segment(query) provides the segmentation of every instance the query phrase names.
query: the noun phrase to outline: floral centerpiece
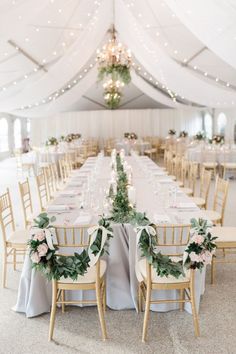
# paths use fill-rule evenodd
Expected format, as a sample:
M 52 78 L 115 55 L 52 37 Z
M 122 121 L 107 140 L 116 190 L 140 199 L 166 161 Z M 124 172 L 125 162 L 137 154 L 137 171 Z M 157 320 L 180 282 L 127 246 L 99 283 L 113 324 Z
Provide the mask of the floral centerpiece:
M 224 144 L 224 136 L 222 135 L 215 135 L 211 138 L 213 139 L 209 139 L 209 143 L 212 144 L 218 144 L 216 145 L 220 144 L 220 145 Z
M 46 146 L 57 146 L 58 145 L 58 141 L 57 138 L 53 137 L 50 137 L 46 142 Z
M 172 135 L 172 136 L 176 135 L 176 130 L 174 129 L 169 129 L 168 134 L 168 135 Z
M 199 131 L 194 137 L 195 140 L 202 141 L 206 139 L 206 135 L 205 132 L 201 131 Z
M 129 140 L 137 140 L 138 138 L 137 134 L 133 132 L 129 133 L 131 132 L 125 132 L 124 134 L 124 138 L 128 139 Z
M 184 138 L 188 137 L 188 132 L 184 130 L 179 133 L 179 138 Z

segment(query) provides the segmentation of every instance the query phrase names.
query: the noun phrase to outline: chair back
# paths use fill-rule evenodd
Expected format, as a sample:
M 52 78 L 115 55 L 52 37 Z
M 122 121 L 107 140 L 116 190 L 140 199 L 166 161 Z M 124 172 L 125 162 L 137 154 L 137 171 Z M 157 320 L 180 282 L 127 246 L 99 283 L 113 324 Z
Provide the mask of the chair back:
M 79 227 L 73 226 L 75 227 L 59 226 L 55 226 L 55 235 L 57 244 L 59 248 L 63 250 L 63 253 L 60 251 L 57 253 L 61 255 L 70 255 L 74 254 L 75 250 L 78 251 L 79 248 L 82 252 L 82 250 L 88 247 L 90 243 L 90 237 L 88 234 L 88 230 L 91 226 L 92 225 Z
M 58 189 L 60 180 L 58 172 L 58 168 L 56 163 L 52 163 L 50 166 L 51 171 L 53 179 L 55 189 L 57 190 Z
M 200 197 L 204 199 L 205 201 L 205 205 L 207 209 L 207 207 L 208 199 L 210 187 L 211 180 L 212 174 L 211 170 L 209 170 L 203 169 L 201 174 L 200 183 Z
M 190 162 L 189 165 L 189 171 L 188 176 L 189 186 L 192 190 L 193 191 L 193 195 L 195 195 L 196 182 L 198 173 L 198 164 L 194 162 Z
M 43 171 L 46 182 L 48 193 L 49 199 L 53 199 L 54 192 L 56 191 L 56 186 L 54 184 L 54 180 L 51 168 L 51 165 L 50 165 L 46 167 L 43 167 Z
M 228 192 L 229 185 L 229 181 L 227 181 L 217 176 L 216 178 L 215 189 L 213 205 L 213 210 L 218 211 L 221 215 L 221 224 L 223 224 L 224 218 L 225 208 Z
M 15 231 L 15 225 L 13 213 L 11 200 L 9 190 L 8 188 L 6 192 L 0 196 L 0 224 L 3 237 L 4 246 L 5 245 L 7 238 L 7 231 L 11 232 Z
M 30 216 L 32 216 L 33 210 L 32 200 L 31 195 L 30 187 L 28 178 L 23 182 L 22 183 L 20 182 L 18 183 L 19 187 L 20 195 L 23 208 L 24 220 L 25 228 L 30 225 Z
M 187 224 L 179 225 L 172 225 L 166 224 L 164 225 L 156 225 L 157 234 L 158 240 L 157 251 L 160 251 L 159 250 L 164 254 L 171 256 L 178 257 L 182 257 L 185 249 L 189 241 L 190 237 L 190 233 L 191 225 Z
M 49 200 L 49 198 L 46 181 L 44 173 L 42 173 L 36 176 L 36 183 L 39 197 L 41 210 L 44 210 Z
M 63 182 L 65 183 L 67 179 L 69 176 L 69 170 L 67 162 L 65 159 L 60 159 L 59 162 L 59 168 L 61 177 Z

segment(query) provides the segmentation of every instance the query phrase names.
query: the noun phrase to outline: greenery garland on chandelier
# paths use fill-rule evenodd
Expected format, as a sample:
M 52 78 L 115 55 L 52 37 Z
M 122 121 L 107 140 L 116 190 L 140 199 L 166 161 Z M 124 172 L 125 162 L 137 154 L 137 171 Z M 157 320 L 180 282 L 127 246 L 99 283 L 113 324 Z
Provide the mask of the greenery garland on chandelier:
M 56 254 L 58 248 L 53 242 L 54 228 L 49 224 L 55 221 L 55 217 L 49 218 L 46 213 L 42 213 L 34 220 L 35 224 L 31 229 L 31 238 L 28 243 L 30 250 L 30 255 L 32 263 L 32 267 L 42 272 L 50 279 L 70 278 L 75 281 L 79 275 L 83 276 L 87 271 L 90 266 L 91 259 L 91 255 L 100 257 L 107 251 L 109 238 L 113 237 L 113 231 L 110 223 L 128 223 L 133 225 L 139 237 L 138 244 L 142 254 L 153 267 L 156 271 L 158 276 L 172 276 L 176 278 L 184 275 L 184 269 L 201 269 L 205 265 L 210 263 L 216 248 L 215 238 L 211 236 L 210 229 L 206 220 L 199 219 L 199 220 L 192 219 L 192 236 L 188 245 L 184 253 L 184 260 L 175 262 L 169 257 L 158 252 L 158 237 L 155 225 L 148 219 L 145 213 L 141 213 L 136 210 L 135 206 L 130 203 L 128 193 L 128 177 L 124 167 L 123 158 L 118 154 L 112 164 L 112 168 L 117 177 L 116 182 L 116 193 L 114 193 L 113 185 L 111 184 L 108 197 L 111 201 L 112 209 L 108 217 L 101 217 L 97 227 L 88 229 L 88 233 L 91 235 L 95 232 L 92 243 L 80 253 L 76 253 L 72 256 L 60 256 Z
M 121 100 L 122 94 L 121 90 L 124 86 L 129 84 L 131 80 L 130 70 L 132 63 L 131 54 L 129 50 L 124 47 L 121 43 L 117 43 L 116 36 L 116 31 L 113 25 L 110 31 L 111 34 L 111 38 L 108 43 L 104 45 L 101 51 L 98 48 L 97 52 L 98 72 L 98 81 L 105 81 L 103 85 L 104 91 L 104 99 L 106 104 L 108 108 L 112 109 L 116 109 L 119 105 Z

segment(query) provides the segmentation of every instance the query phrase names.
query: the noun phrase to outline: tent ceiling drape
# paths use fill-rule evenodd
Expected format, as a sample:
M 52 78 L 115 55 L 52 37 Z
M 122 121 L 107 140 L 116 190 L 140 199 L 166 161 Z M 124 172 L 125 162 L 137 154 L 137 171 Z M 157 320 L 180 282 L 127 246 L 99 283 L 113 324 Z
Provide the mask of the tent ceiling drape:
M 236 30 L 236 7 L 233 0 L 208 0 L 204 1 L 182 0 L 149 0 L 145 1 L 109 0 L 94 1 L 90 0 L 56 0 L 42 0 L 35 5 L 33 0 L 13 1 L 9 6 L 9 1 L 3 0 L 0 5 L 0 110 L 22 116 L 33 117 L 50 115 L 76 107 L 80 109 L 79 104 L 86 95 L 87 109 L 94 109 L 102 99 L 101 90 L 97 89 L 97 97 L 94 98 L 94 89 L 97 78 L 94 60 L 97 48 L 108 39 L 107 30 L 114 21 L 119 39 L 131 49 L 135 61 L 140 64 L 142 72 L 146 71 L 152 78 L 185 99 L 185 103 L 213 107 L 232 107 L 236 102 L 236 70 L 236 53 L 234 49 Z M 141 91 L 150 102 L 157 101 L 157 106 L 170 107 L 184 106 L 173 101 L 133 71 L 130 91 L 137 89 Z M 71 82 L 71 80 L 82 71 L 84 72 L 78 83 L 58 96 L 55 100 L 45 103 L 45 99 Z M 209 68 L 209 75 L 202 75 L 197 71 L 191 70 L 190 64 L 198 62 L 202 69 Z M 232 82 L 223 85 L 230 77 Z M 211 78 L 221 78 L 217 82 Z M 178 42 L 180 50 L 178 54 Z

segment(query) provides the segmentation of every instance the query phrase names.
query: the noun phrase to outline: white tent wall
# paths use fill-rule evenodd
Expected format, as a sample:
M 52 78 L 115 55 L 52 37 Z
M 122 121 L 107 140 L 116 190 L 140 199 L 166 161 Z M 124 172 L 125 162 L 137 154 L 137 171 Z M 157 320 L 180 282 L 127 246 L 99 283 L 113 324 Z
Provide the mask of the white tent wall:
M 97 137 L 101 139 L 105 139 L 111 137 L 122 138 L 124 133 L 132 131 L 138 134 L 138 136 L 153 135 L 164 137 L 166 136 L 170 128 L 176 129 L 177 133 L 182 130 L 187 130 L 191 136 L 202 129 L 202 118 L 203 114 L 202 110 L 193 108 L 183 109 L 161 109 L 129 110 L 122 110 L 112 111 L 108 110 L 100 111 L 90 111 L 70 112 L 62 113 L 53 117 L 37 118 L 32 119 L 31 124 L 31 143 L 34 145 L 41 145 L 46 141 L 49 136 L 54 136 L 58 137 L 69 133 L 77 132 L 81 133 L 83 137 Z

